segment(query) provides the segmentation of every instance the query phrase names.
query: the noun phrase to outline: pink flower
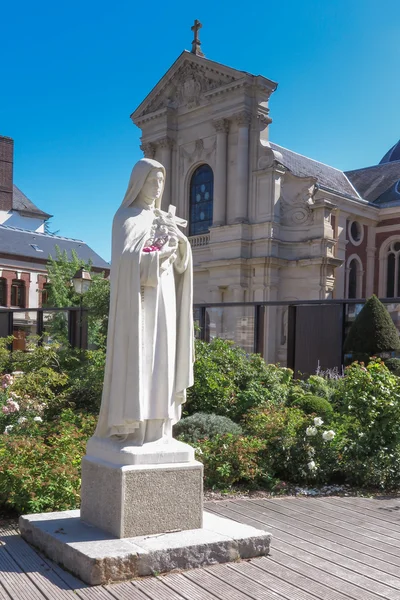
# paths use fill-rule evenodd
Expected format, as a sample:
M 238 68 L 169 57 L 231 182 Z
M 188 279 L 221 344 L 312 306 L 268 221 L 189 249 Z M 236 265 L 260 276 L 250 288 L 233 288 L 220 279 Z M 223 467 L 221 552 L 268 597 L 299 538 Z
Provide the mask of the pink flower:
M 20 410 L 19 404 L 11 398 L 7 399 L 8 412 L 10 413 L 17 412 Z
M 143 252 L 147 253 L 155 251 L 157 251 L 160 249 L 157 246 L 153 245 L 149 246 L 148 246 L 144 248 L 143 247 Z
M 4 389 L 6 388 L 13 383 L 14 379 L 12 375 L 8 374 L 6 374 L 2 377 L 1 384 L 2 388 Z
M 3 405 L 5 406 L 2 406 L 2 410 L 3 414 L 9 414 L 11 412 L 8 406 L 7 405 Z

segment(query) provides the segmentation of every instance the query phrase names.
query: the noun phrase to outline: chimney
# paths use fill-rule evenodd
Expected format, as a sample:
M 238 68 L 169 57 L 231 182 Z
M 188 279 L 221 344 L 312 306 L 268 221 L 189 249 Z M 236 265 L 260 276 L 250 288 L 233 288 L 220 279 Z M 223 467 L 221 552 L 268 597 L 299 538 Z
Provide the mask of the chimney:
M 0 211 L 8 211 L 12 210 L 13 204 L 13 139 L 8 137 L 0 136 Z

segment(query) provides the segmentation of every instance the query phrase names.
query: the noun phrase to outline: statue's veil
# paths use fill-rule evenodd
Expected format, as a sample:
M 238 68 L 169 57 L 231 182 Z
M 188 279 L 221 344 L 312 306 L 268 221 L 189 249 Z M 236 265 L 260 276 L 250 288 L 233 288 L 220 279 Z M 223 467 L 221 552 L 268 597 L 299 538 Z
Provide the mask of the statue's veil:
M 127 190 L 123 200 L 121 206 L 125 208 L 131 206 L 138 196 L 150 172 L 154 169 L 161 170 L 164 176 L 164 182 L 162 192 L 160 196 L 155 203 L 155 207 L 159 209 L 161 206 L 162 195 L 165 184 L 166 172 L 164 166 L 152 159 L 144 158 L 136 163 L 132 170 Z

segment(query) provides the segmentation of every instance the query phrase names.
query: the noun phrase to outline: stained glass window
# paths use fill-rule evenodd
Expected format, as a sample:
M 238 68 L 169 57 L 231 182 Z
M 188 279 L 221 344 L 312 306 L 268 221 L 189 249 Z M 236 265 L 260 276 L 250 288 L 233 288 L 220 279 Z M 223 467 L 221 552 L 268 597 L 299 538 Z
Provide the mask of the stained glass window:
M 212 225 L 213 209 L 213 170 L 207 165 L 202 165 L 197 168 L 192 177 L 190 185 L 190 217 L 189 236 L 197 235 L 208 232 L 211 225 Z

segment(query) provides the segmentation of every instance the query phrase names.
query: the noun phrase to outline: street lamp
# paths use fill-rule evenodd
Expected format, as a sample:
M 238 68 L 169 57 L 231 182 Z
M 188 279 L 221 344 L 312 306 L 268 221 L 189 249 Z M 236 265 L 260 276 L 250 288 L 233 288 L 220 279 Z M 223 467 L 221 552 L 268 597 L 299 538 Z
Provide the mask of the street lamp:
M 75 292 L 80 296 L 86 292 L 87 292 L 90 286 L 92 280 L 89 271 L 85 270 L 84 268 L 80 268 L 75 274 L 72 279 L 72 283 L 74 287 Z
M 75 291 L 79 296 L 80 300 L 79 319 L 79 348 L 82 353 L 83 339 L 83 312 L 82 308 L 83 300 L 83 294 L 88 291 L 92 280 L 89 271 L 85 270 L 84 268 L 80 268 L 75 274 L 72 279 L 72 283 Z

